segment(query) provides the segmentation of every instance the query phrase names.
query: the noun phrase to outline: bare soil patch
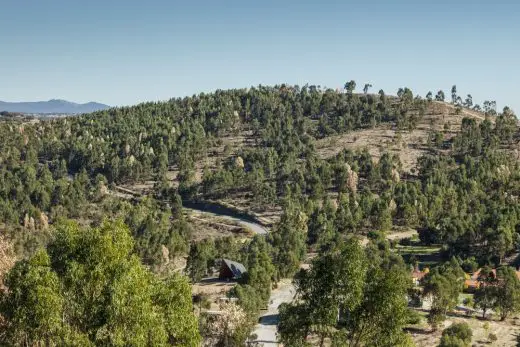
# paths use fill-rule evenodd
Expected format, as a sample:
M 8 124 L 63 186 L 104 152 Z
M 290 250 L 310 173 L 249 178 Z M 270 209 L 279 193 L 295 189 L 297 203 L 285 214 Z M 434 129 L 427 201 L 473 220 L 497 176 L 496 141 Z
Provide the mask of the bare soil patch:
M 444 323 L 444 329 L 454 323 L 465 322 L 469 325 L 473 333 L 472 346 L 484 346 L 511 347 L 517 345 L 517 337 L 520 333 L 520 328 L 518 319 L 512 319 L 501 322 L 501 321 L 482 320 L 477 318 L 460 316 L 455 318 L 449 317 Z M 436 346 L 439 344 L 443 328 L 438 329 L 436 332 L 431 332 L 430 328 L 424 323 L 419 327 L 410 329 L 410 333 L 417 347 L 427 347 Z M 497 339 L 494 343 L 489 340 L 489 334 L 495 334 Z
M 463 109 L 461 114 L 456 114 L 454 105 L 443 103 L 433 102 L 426 111 L 426 115 L 420 119 L 416 129 L 410 131 L 400 130 L 393 124 L 382 124 L 372 128 L 359 130 L 346 134 L 331 136 L 317 141 L 316 146 L 319 155 L 323 158 L 329 158 L 337 154 L 343 149 L 360 150 L 366 148 L 377 163 L 382 153 L 389 152 L 398 155 L 402 164 L 403 172 L 410 172 L 417 166 L 417 159 L 429 151 L 427 144 L 429 132 L 434 131 L 443 132 L 444 140 L 448 142 L 457 134 L 464 117 L 472 117 L 480 121 L 484 120 L 485 116 L 479 112 Z

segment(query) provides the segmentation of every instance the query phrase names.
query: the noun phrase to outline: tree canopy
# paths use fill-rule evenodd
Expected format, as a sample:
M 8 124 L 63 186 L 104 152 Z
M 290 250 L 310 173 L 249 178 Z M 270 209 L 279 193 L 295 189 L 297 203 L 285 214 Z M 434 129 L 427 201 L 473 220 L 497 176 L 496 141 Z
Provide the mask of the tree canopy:
M 37 345 L 58 345 L 157 346 L 177 345 L 198 346 L 200 339 L 196 320 L 192 313 L 191 292 L 189 285 L 182 277 L 175 275 L 166 279 L 159 279 L 143 267 L 138 257 L 133 254 L 133 241 L 127 227 L 120 222 L 103 224 L 98 228 L 81 228 L 75 223 L 69 222 L 58 226 L 46 250 L 42 249 L 26 260 L 19 261 L 6 276 L 5 286 L 9 289 L 2 294 L 0 310 L 5 322 L 2 328 L 2 340 L 14 346 Z

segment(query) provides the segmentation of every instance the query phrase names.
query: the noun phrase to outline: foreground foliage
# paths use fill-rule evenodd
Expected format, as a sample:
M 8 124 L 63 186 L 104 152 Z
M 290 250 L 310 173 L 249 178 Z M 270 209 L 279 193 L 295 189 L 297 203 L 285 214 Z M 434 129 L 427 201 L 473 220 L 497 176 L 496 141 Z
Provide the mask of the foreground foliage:
M 355 239 L 336 246 L 322 255 L 313 262 L 310 270 L 302 270 L 296 277 L 297 296 L 293 303 L 283 305 L 280 309 L 280 320 L 279 331 L 282 343 L 287 346 L 306 346 L 309 336 L 316 336 L 322 347 L 328 339 L 338 346 L 403 346 L 411 343 L 403 329 L 407 320 L 407 308 L 406 293 L 411 284 L 403 263 L 386 252 L 370 247 L 364 251 Z
M 198 346 L 200 339 L 195 318 L 192 313 L 191 291 L 187 281 L 178 275 L 163 280 L 156 277 L 142 266 L 137 256 L 133 255 L 133 242 L 127 227 L 120 223 L 104 223 L 99 229 L 81 228 L 75 223 L 69 222 L 59 226 L 46 250 L 42 249 L 29 259 L 19 261 L 7 275 L 5 282 L 7 289 L 1 298 L 0 311 L 5 320 L 1 336 L 3 343 L 12 346 L 43 345 L 50 346 L 86 346 L 90 345 L 119 346 L 165 346 L 169 345 Z
M 473 334 L 471 329 L 467 323 L 455 323 L 443 331 L 439 347 L 468 347 L 471 345 L 471 341 Z

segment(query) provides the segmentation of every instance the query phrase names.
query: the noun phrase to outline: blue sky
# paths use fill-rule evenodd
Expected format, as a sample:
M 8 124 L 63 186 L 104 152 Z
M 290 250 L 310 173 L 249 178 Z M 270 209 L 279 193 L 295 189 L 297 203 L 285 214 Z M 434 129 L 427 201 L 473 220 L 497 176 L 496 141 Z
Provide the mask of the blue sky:
M 336 88 L 353 78 L 361 88 L 367 81 L 391 94 L 404 85 L 423 96 L 430 90 L 443 89 L 447 92 L 456 83 L 461 94 L 471 93 L 477 102 L 494 98 L 500 107 L 508 104 L 520 113 L 520 99 L 517 95 L 520 84 L 520 5 L 512 0 L 392 1 L 271 1 L 243 1 L 89 0 L 0 0 L 0 101 L 42 100 L 61 98 L 77 102 L 98 101 L 113 105 L 124 105 L 153 100 L 161 100 L 215 90 L 265 84 L 314 84 Z

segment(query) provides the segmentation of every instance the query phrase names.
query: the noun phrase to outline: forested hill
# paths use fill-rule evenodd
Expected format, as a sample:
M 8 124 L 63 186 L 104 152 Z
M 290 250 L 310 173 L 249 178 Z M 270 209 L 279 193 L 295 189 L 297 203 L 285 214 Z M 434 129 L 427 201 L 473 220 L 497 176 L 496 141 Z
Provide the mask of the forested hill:
M 344 91 L 324 90 L 314 86 L 295 87 L 287 85 L 223 91 L 157 103 L 146 103 L 131 107 L 115 108 L 86 115 L 27 124 L 7 121 L 0 124 L 1 180 L 0 211 L 8 224 L 23 224 L 25 217 L 41 219 L 41 211 L 54 220 L 57 214 L 77 214 L 76 199 L 88 201 L 93 193 L 87 189 L 101 185 L 125 185 L 131 188 L 146 187 L 158 194 L 173 187 L 186 199 L 210 199 L 232 204 L 240 208 L 273 215 L 288 195 L 297 195 L 315 200 L 324 198 L 330 193 L 355 189 L 372 196 L 370 205 L 397 203 L 392 214 L 396 221 L 410 223 L 404 214 L 414 214 L 413 223 L 430 223 L 430 216 L 439 206 L 425 207 L 436 202 L 438 197 L 428 196 L 427 183 L 438 179 L 434 189 L 440 196 L 449 193 L 455 201 L 467 192 L 442 191 L 441 185 L 449 186 L 460 170 L 470 170 L 481 160 L 495 167 L 515 165 L 516 161 L 506 160 L 503 149 L 512 148 L 516 141 L 516 118 L 508 108 L 498 115 L 489 101 L 482 108 L 473 105 L 470 96 L 463 102 L 454 91 L 451 104 L 444 103 L 444 93 L 440 90 L 434 98 L 430 92 L 425 98 L 417 97 L 407 88 L 400 89 L 396 96 L 387 96 L 384 92 L 355 94 L 355 82 L 350 81 Z M 409 174 L 416 178 L 391 185 L 381 183 L 380 178 L 397 180 Z M 359 176 L 359 187 L 348 187 L 349 176 Z M 479 173 L 470 171 L 463 174 L 467 178 Z M 405 196 L 412 194 L 415 207 Z M 466 164 L 454 167 L 451 162 Z M 468 205 L 466 200 L 458 208 Z
M 474 258 L 481 264 L 499 264 L 518 250 L 520 243 L 520 170 L 516 151 L 519 139 L 517 119 L 509 108 L 497 113 L 494 102 L 486 102 L 482 107 L 474 105 L 471 96 L 460 98 L 454 85 L 449 103 L 442 91 L 418 97 L 408 88 L 401 88 L 395 96 L 371 92 L 368 83 L 362 93 L 355 93 L 355 81 L 349 81 L 341 92 L 312 86 L 278 86 L 228 90 L 130 107 L 114 108 L 76 117 L 26 122 L 10 118 L 0 122 L 0 218 L 2 230 L 19 258 L 32 259 L 19 271 L 42 265 L 65 282 L 61 288 L 71 289 L 72 263 L 81 265 L 84 274 L 91 270 L 78 253 L 90 240 L 102 247 L 116 247 L 109 240 L 123 239 L 125 248 L 113 250 L 115 262 L 134 254 L 154 272 L 162 272 L 176 260 L 189 254 L 187 272 L 194 281 L 209 271 L 210 258 L 224 257 L 241 260 L 256 271 L 235 293 L 253 322 L 257 320 L 255 313 L 268 299 L 272 280 L 293 276 L 308 250 L 328 251 L 350 235 L 367 236 L 377 243 L 376 250 L 387 251 L 380 235 L 405 228 L 418 230 L 422 243 L 442 245 L 446 257 Z M 273 226 L 269 236 L 243 244 L 216 237 L 215 243 L 206 243 L 211 237 L 183 216 L 182 201 L 209 201 L 252 215 Z M 163 307 L 165 316 L 172 312 L 163 305 L 169 293 L 161 285 L 161 295 L 144 294 L 152 307 Z M 93 315 L 83 339 L 102 336 L 97 315 Z M 402 259 L 377 263 L 378 271 L 395 266 L 402 270 Z M 66 218 L 93 229 L 83 238 L 80 226 L 67 224 Z M 70 318 L 71 331 L 78 328 L 82 310 Z M 10 276 L 11 286 L 25 285 L 21 276 Z M 130 199 L 116 192 L 122 188 L 140 199 Z M 175 327 L 165 325 L 164 338 L 175 333 Z M 44 245 L 50 255 L 33 254 Z M 17 312 L 1 312 L 14 322 Z M 153 288 L 155 281 L 136 270 Z M 90 304 L 75 296 L 83 310 Z M 122 220 L 127 228 L 112 220 Z M 104 301 L 95 307 L 102 311 Z M 57 240 L 53 228 L 59 228 Z M 127 232 L 133 237 L 120 236 Z

